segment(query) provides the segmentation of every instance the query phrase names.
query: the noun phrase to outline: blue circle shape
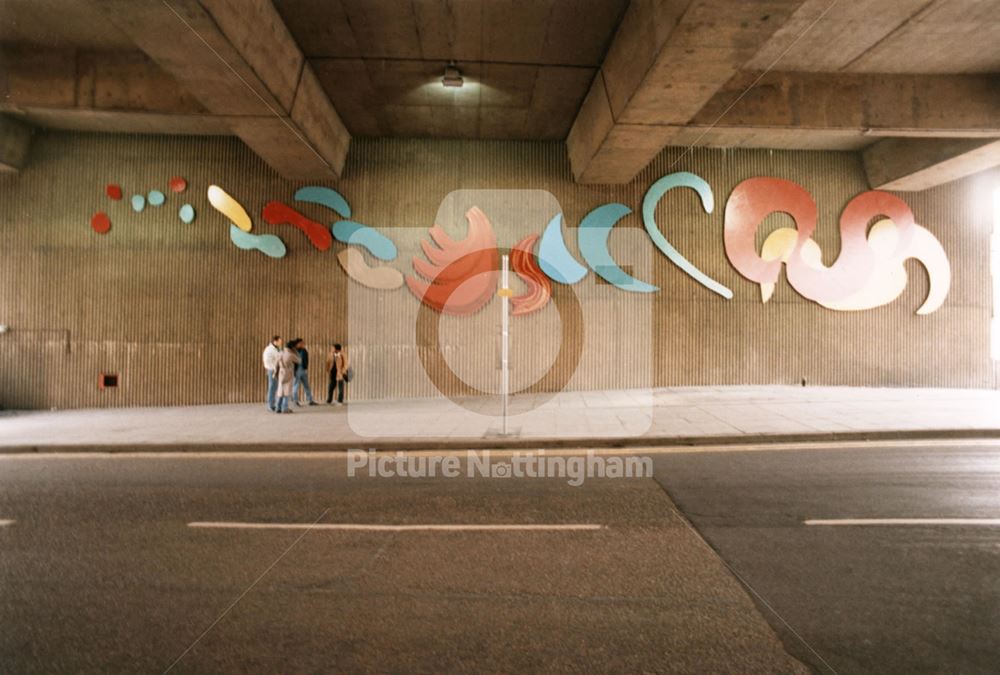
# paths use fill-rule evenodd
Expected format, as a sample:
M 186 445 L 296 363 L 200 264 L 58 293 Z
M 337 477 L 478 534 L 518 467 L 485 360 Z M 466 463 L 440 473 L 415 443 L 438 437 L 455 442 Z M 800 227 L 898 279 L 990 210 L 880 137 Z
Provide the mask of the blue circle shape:
M 148 195 L 148 203 L 153 206 L 157 207 L 162 205 L 165 201 L 165 194 L 158 190 L 151 190 Z
M 194 220 L 195 216 L 195 211 L 192 205 L 188 204 L 184 204 L 180 209 L 178 214 L 181 221 L 186 224 L 190 224 Z
M 131 206 L 135 212 L 142 212 L 145 207 L 146 201 L 145 197 L 140 194 L 136 194 L 131 197 Z

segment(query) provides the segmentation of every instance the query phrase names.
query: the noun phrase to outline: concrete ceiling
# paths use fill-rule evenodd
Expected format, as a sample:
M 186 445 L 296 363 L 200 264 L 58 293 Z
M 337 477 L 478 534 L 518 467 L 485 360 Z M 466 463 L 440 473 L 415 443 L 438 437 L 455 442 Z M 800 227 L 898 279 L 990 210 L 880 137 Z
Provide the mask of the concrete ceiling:
M 567 134 L 629 0 L 413 0 L 278 0 L 274 3 L 352 135 L 374 136 L 563 139 Z M 467 83 L 459 90 L 440 86 L 445 64 L 454 59 Z
M 990 163 L 1000 131 L 1000 0 L 495 0 L 0 0 L 0 110 L 36 125 L 98 131 L 236 134 L 285 176 L 337 177 L 352 136 L 373 136 L 564 140 L 575 177 L 586 184 L 630 181 L 665 145 L 856 150 L 878 159 L 878 183 L 907 190 L 907 172 L 920 173 L 920 187 Z M 440 86 L 444 66 L 454 59 L 467 82 L 460 90 Z M 960 161 L 965 151 L 976 161 Z

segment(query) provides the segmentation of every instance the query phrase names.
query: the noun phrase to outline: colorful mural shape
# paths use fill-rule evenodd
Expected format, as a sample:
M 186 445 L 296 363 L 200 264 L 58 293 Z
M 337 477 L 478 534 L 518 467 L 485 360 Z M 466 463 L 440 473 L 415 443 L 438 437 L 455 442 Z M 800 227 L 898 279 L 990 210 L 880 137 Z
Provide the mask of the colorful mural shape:
M 229 218 L 231 222 L 244 232 L 249 232 L 252 228 L 252 221 L 244 208 L 234 199 L 221 188 L 215 185 L 211 185 L 208 189 L 207 193 L 210 204 L 217 210 Z
M 194 208 L 191 204 L 183 204 L 179 210 L 178 216 L 183 223 L 188 224 L 192 223 L 196 215 Z
M 111 223 L 109 216 L 103 212 L 99 212 L 94 214 L 91 220 L 91 227 L 93 231 L 101 234 L 105 234 L 110 231 Z
M 421 240 L 421 246 L 430 263 L 415 257 L 412 261 L 413 267 L 418 276 L 408 276 L 404 279 L 410 291 L 424 304 L 440 313 L 457 316 L 470 315 L 482 308 L 493 297 L 498 277 L 499 257 L 494 231 L 486 215 L 477 207 L 472 207 L 465 214 L 469 224 L 467 237 L 460 241 L 453 240 L 436 224 L 430 228 L 429 232 L 437 246 Z
M 345 198 L 338 192 L 330 188 L 319 186 L 307 186 L 296 191 L 294 195 L 295 200 L 322 205 L 338 213 L 341 217 L 346 219 L 351 218 L 352 214 L 351 208 Z
M 657 287 L 636 279 L 624 271 L 615 261 L 609 252 L 608 241 L 611 230 L 623 217 L 631 213 L 631 209 L 622 204 L 613 203 L 600 206 L 588 213 L 582 220 L 578 229 L 578 245 L 582 256 L 595 273 L 609 283 L 622 290 L 633 292 L 649 293 L 657 291 Z
M 340 242 L 357 245 L 366 249 L 375 257 L 384 261 L 391 261 L 397 258 L 398 252 L 394 243 L 372 227 L 352 221 L 341 220 L 335 223 L 332 228 L 332 235 Z
M 259 235 L 249 234 L 234 224 L 230 224 L 230 238 L 232 243 L 237 247 L 243 250 L 257 250 L 269 257 L 274 258 L 281 258 L 285 256 L 287 251 L 284 243 L 279 237 L 269 234 Z
M 714 210 L 714 198 L 711 188 L 705 180 L 691 172 L 676 172 L 663 177 L 652 184 L 644 197 L 642 206 L 643 224 L 654 244 L 662 252 L 679 268 L 709 290 L 727 299 L 732 299 L 733 295 L 731 290 L 703 273 L 670 244 L 661 231 L 655 219 L 655 210 L 661 198 L 672 189 L 679 187 L 687 187 L 696 191 L 707 214 Z
M 817 225 L 817 205 L 803 187 L 783 179 L 757 176 L 738 184 L 728 199 L 724 216 L 723 242 L 728 260 L 742 276 L 759 284 L 762 302 L 771 300 L 783 265 L 790 285 L 803 297 L 835 311 L 855 311 L 875 308 L 896 300 L 907 287 L 906 260 L 914 258 L 924 266 L 931 280 L 929 294 L 916 313 L 926 315 L 941 307 L 950 289 L 951 271 L 944 249 L 932 233 L 916 223 L 909 207 L 899 197 L 880 191 L 863 192 L 849 201 L 840 217 L 841 251 L 833 265 L 826 267 L 819 245 L 811 238 Z M 321 186 L 308 186 L 295 191 L 295 200 L 321 205 L 344 217 L 329 228 L 282 202 L 272 201 L 263 207 L 263 219 L 272 224 L 289 224 L 303 231 L 317 250 L 330 250 L 333 239 L 358 247 L 339 252 L 338 261 L 350 278 L 372 289 L 391 290 L 406 285 L 423 304 L 445 314 L 464 315 L 478 311 L 494 294 L 499 257 L 495 234 L 486 214 L 476 206 L 467 210 L 468 236 L 460 241 L 452 240 L 437 224 L 429 228 L 430 239 L 420 242 L 426 261 L 413 257 L 413 275 L 405 276 L 395 268 L 370 266 L 360 248 L 383 262 L 398 258 L 396 243 L 370 226 L 350 220 L 351 207 L 340 192 Z M 624 204 L 608 203 L 589 211 L 577 229 L 578 244 L 585 266 L 570 253 L 563 237 L 561 212 L 552 217 L 541 235 L 526 236 L 510 251 L 513 269 L 529 288 L 525 294 L 513 298 L 513 314 L 520 316 L 540 310 L 553 298 L 551 283 L 575 284 L 585 277 L 589 268 L 608 283 L 628 292 L 652 293 L 660 289 L 626 273 L 609 252 L 610 232 L 632 210 Z M 732 291 L 703 273 L 670 244 L 654 217 L 658 203 L 672 188 L 685 187 L 695 190 L 706 213 L 714 210 L 714 196 L 708 183 L 694 173 L 678 172 L 661 177 L 648 188 L 642 203 L 643 225 L 655 246 L 679 268 L 709 290 L 730 300 Z M 230 239 L 239 249 L 259 251 L 273 258 L 285 257 L 288 249 L 276 235 L 249 235 L 253 223 L 245 208 L 218 186 L 208 187 L 208 202 L 231 221 Z M 789 214 L 796 226 L 772 231 L 757 254 L 755 246 L 756 231 L 767 216 L 777 212 Z M 166 194 L 156 189 L 129 198 L 135 212 L 166 203 Z M 110 230 L 110 217 L 102 211 L 91 216 L 91 228 L 102 235 Z M 187 202 L 177 211 L 181 222 L 190 223 L 196 218 L 194 207 Z M 186 180 L 176 175 L 169 180 L 170 191 L 181 192 L 187 188 Z M 121 186 L 109 183 L 104 190 L 112 201 L 122 199 Z
M 511 312 L 512 316 L 523 316 L 541 310 L 549 303 L 552 293 L 551 281 L 544 273 L 533 253 L 533 248 L 541 236 L 536 234 L 527 236 L 516 244 L 510 252 L 510 261 L 512 269 L 528 288 L 526 293 L 511 297 L 512 308 Z
M 950 268 L 940 243 L 924 228 L 915 223 L 912 212 L 902 199 L 885 192 L 868 190 L 850 200 L 840 217 L 841 251 L 833 265 L 825 267 L 818 244 L 811 238 L 817 223 L 817 207 L 810 194 L 799 185 L 782 179 L 760 177 L 746 180 L 736 186 L 727 204 L 724 235 L 725 250 L 730 261 L 741 275 L 760 284 L 764 302 L 770 297 L 784 263 L 789 284 L 802 296 L 831 309 L 856 310 L 880 306 L 897 298 L 905 287 L 906 275 L 902 265 L 907 258 L 918 258 L 933 277 L 930 295 L 917 313 L 927 314 L 939 307 L 950 286 Z M 763 219 L 773 212 L 788 213 L 796 223 L 795 229 L 782 228 L 769 235 L 759 257 L 754 244 L 756 231 Z M 868 223 L 881 216 L 881 220 L 867 234 Z
M 557 282 L 570 285 L 577 283 L 585 277 L 588 270 L 571 255 L 565 243 L 562 232 L 562 213 L 555 215 L 547 225 L 541 237 L 538 259 L 540 267 L 548 277 Z
M 354 248 L 346 248 L 337 254 L 338 261 L 348 276 L 355 281 L 366 287 L 378 290 L 393 290 L 401 287 L 404 282 L 402 273 L 392 267 L 372 267 L 367 264 L 362 253 Z
M 286 224 L 291 225 L 302 231 L 317 250 L 324 251 L 329 250 L 333 242 L 333 237 L 328 227 L 310 219 L 291 207 L 279 201 L 271 201 L 265 205 L 262 214 L 264 220 L 273 225 Z
M 724 231 L 725 250 L 730 261 L 741 275 L 758 283 L 776 283 L 782 264 L 782 260 L 764 260 L 755 252 L 755 233 L 762 220 L 772 213 L 779 212 L 788 214 L 796 223 L 796 242 L 786 265 L 788 281 L 800 295 L 814 301 L 835 301 L 859 291 L 865 284 L 873 268 L 874 258 L 864 239 L 868 218 L 862 219 L 858 207 L 860 198 L 878 193 L 864 193 L 850 202 L 841 218 L 841 252 L 833 266 L 821 270 L 807 264 L 801 255 L 802 248 L 811 237 L 817 225 L 817 207 L 810 194 L 802 187 L 790 181 L 774 178 L 751 178 L 734 187 L 726 207 Z M 871 216 L 879 215 L 878 210 L 866 209 Z
M 930 282 L 928 296 L 915 313 L 919 315 L 927 315 L 937 310 L 943 303 L 950 289 L 951 274 L 949 262 L 939 241 L 925 228 L 915 224 L 908 245 L 903 246 L 899 228 L 891 219 L 882 219 L 875 223 L 868 232 L 867 241 L 875 257 L 874 270 L 861 290 L 843 299 L 834 301 L 818 301 L 825 308 L 840 311 L 858 311 L 872 309 L 894 302 L 905 290 L 909 279 L 903 263 L 908 259 L 916 259 L 926 268 Z M 781 228 L 769 234 L 762 249 L 762 258 L 787 262 L 795 247 L 798 232 L 790 228 Z M 817 270 L 823 270 L 821 249 L 813 240 L 809 238 L 801 248 L 801 255 L 806 265 Z M 762 301 L 767 303 L 773 292 L 775 284 L 761 284 Z

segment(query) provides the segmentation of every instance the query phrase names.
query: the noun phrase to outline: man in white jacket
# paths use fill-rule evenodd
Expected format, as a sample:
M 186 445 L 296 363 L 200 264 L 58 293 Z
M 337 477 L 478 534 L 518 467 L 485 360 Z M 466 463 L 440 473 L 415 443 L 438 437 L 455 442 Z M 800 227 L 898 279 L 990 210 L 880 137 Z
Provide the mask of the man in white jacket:
M 263 363 L 267 376 L 267 392 L 266 403 L 269 410 L 276 411 L 276 395 L 278 382 L 276 377 L 277 363 L 283 344 L 282 338 L 276 334 L 264 350 L 262 355 Z

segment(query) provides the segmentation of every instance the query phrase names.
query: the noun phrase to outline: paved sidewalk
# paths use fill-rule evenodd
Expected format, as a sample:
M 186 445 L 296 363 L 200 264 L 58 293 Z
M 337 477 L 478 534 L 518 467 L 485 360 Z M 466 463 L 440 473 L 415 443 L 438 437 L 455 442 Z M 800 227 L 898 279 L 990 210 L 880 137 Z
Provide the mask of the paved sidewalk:
M 887 437 L 925 434 L 1000 436 L 1000 392 L 989 390 L 931 389 L 889 389 L 772 386 L 766 387 L 697 387 L 644 390 L 581 392 L 513 397 L 507 436 L 502 434 L 498 399 L 482 398 L 453 402 L 443 398 L 294 408 L 295 415 L 274 415 L 261 404 L 212 405 L 183 407 L 0 412 L 0 451 L 75 449 L 131 449 L 141 446 L 211 447 L 218 449 L 337 449 L 351 447 L 485 447 L 645 445 L 804 439 L 831 437 Z

